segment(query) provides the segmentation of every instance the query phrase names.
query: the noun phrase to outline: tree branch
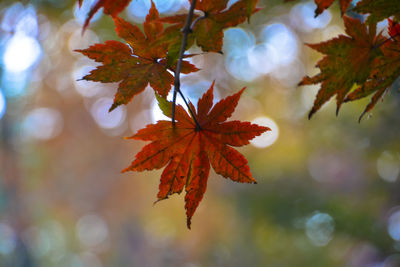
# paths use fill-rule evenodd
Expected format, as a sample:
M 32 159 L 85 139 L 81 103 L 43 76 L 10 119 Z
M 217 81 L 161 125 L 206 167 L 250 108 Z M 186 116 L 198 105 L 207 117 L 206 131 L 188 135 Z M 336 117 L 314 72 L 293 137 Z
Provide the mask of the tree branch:
M 188 108 L 189 112 L 191 115 L 195 123 L 197 128 L 200 129 L 200 125 L 197 120 L 194 111 L 192 111 L 180 89 L 180 75 L 184 53 L 186 49 L 188 35 L 192 32 L 191 25 L 193 19 L 195 6 L 196 6 L 196 0 L 192 0 L 187 19 L 186 20 L 184 28 L 182 29 L 183 37 L 179 54 L 179 57 L 177 62 L 177 66 L 175 71 L 174 84 L 173 102 L 172 111 L 172 121 L 173 127 L 175 124 L 175 113 L 176 101 L 177 93 L 179 93 L 183 99 Z

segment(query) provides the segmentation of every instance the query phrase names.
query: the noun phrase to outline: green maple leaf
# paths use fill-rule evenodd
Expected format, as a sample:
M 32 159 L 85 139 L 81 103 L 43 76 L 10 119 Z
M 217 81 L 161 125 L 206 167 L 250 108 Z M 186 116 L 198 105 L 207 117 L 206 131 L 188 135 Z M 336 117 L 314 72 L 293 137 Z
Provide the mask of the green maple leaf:
M 398 33 L 400 29 L 399 24 L 389 21 L 389 33 L 391 33 L 391 38 L 383 40 L 381 48 L 382 54 L 374 60 L 374 68 L 367 82 L 361 85 L 352 92 L 346 97 L 345 102 L 357 100 L 373 94 L 370 102 L 360 116 L 360 120 L 365 114 L 373 109 L 378 101 L 382 98 L 387 90 L 397 79 L 400 75 L 400 37 Z
M 228 10 L 227 8 L 228 0 L 203 0 L 198 2 L 195 9 L 203 12 L 204 16 L 195 15 L 193 19 L 197 20 L 195 26 L 194 24 L 193 32 L 188 41 L 188 47 L 190 47 L 194 42 L 206 52 L 221 52 L 223 41 L 223 30 L 227 28 L 232 27 L 244 22 L 250 15 L 257 11 L 256 6 L 258 0 L 241 0 L 232 5 Z M 161 21 L 175 24 L 171 27 L 175 30 L 177 28 L 183 28 L 187 19 L 187 15 L 178 15 L 162 18 Z
M 400 19 L 400 0 L 365 0 L 358 2 L 353 11 L 364 14 L 369 14 L 367 21 L 367 23 L 372 24 L 376 23 L 392 16 L 394 16 L 398 19 Z
M 358 20 L 344 16 L 345 29 L 348 36 L 342 35 L 328 41 L 317 44 L 309 44 L 308 46 L 326 55 L 317 63 L 317 67 L 322 71 L 314 77 L 304 77 L 300 85 L 308 85 L 321 83 L 321 87 L 314 102 L 312 109 L 309 114 L 309 119 L 325 103 L 332 97 L 336 95 L 337 110 L 337 114 L 347 95 L 355 84 L 364 84 L 369 78 L 371 73 L 375 66 L 374 63 L 376 58 L 382 53 L 378 44 L 382 42 L 383 38 L 380 34 L 376 35 L 376 25 L 371 25 L 369 28 Z

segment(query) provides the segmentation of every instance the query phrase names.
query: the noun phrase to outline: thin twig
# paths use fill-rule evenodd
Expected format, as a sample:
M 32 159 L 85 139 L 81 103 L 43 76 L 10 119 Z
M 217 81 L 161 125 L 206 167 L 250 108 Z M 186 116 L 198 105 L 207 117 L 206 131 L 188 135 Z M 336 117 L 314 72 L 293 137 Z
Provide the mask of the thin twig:
M 193 31 L 193 29 L 196 23 L 201 20 L 207 18 L 207 17 L 206 13 L 205 15 L 198 17 L 194 20 L 193 21 L 190 27 L 190 30 Z
M 377 48 L 379 48 L 389 41 L 393 41 L 395 42 L 398 40 L 394 39 L 400 35 L 400 33 L 396 33 L 395 35 L 391 36 L 388 38 L 384 40 L 380 43 L 375 46 Z
M 172 124 L 175 125 L 175 112 L 176 102 L 177 92 L 181 95 L 195 123 L 197 128 L 200 129 L 200 125 L 197 120 L 193 110 L 192 111 L 180 89 L 180 74 L 182 66 L 183 59 L 186 48 L 188 36 L 192 31 L 191 29 L 191 25 L 194 14 L 194 10 L 196 5 L 196 0 L 192 0 L 187 19 L 186 20 L 184 28 L 182 29 L 183 37 L 179 54 L 179 57 L 177 62 L 177 66 L 175 71 L 174 84 L 173 102 L 172 111 Z

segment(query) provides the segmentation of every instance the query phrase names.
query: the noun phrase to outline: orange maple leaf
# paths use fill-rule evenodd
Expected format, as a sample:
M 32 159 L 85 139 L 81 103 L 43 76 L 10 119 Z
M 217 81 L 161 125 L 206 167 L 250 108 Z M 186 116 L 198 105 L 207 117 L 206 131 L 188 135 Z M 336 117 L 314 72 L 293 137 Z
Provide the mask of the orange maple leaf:
M 161 96 L 166 97 L 174 81 L 174 77 L 169 71 L 174 71 L 174 67 L 167 64 L 166 58 L 169 44 L 163 36 L 165 32 L 162 24 L 159 20 L 159 14 L 153 2 L 152 6 L 143 25 L 145 34 L 136 26 L 118 17 L 114 17 L 117 35 L 125 40 L 129 44 L 125 44 L 118 41 L 107 41 L 103 44 L 95 44 L 87 49 L 79 50 L 75 50 L 102 64 L 81 79 L 106 83 L 115 82 L 120 82 L 113 104 L 110 109 L 110 111 L 122 104 L 126 104 L 137 94 L 143 91 L 148 84 Z M 183 60 L 181 73 L 190 73 L 198 70 L 195 66 Z
M 230 146 L 242 146 L 248 144 L 251 139 L 271 129 L 246 122 L 236 121 L 226 121 L 232 114 L 244 89 L 233 95 L 221 100 L 212 107 L 213 101 L 213 83 L 209 90 L 199 99 L 196 111 L 193 105 L 189 104 L 197 119 L 199 126 L 197 126 L 192 117 L 180 105 L 176 105 L 176 123 L 174 127 L 170 121 L 163 120 L 150 125 L 134 134 L 130 139 L 152 141 L 139 152 L 130 166 L 122 171 L 140 171 L 158 169 L 167 165 L 162 174 L 157 200 L 167 199 L 170 194 L 181 193 L 184 187 L 186 191 L 185 202 L 188 229 L 191 224 L 191 219 L 206 190 L 210 167 L 210 163 L 216 173 L 237 182 L 246 183 L 256 183 L 251 173 L 244 156 Z M 172 103 L 160 97 L 157 97 L 161 109 L 166 116 L 171 117 L 172 109 Z

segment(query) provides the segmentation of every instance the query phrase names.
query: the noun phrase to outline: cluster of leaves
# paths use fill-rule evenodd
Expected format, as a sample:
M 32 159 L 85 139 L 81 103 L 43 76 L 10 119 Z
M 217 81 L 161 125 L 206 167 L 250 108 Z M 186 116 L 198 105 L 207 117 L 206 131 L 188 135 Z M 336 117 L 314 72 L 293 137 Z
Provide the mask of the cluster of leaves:
M 205 192 L 211 164 L 216 173 L 237 182 L 248 183 L 255 183 L 244 156 L 231 147 L 247 145 L 251 139 L 270 129 L 246 122 L 234 121 L 225 122 L 233 112 L 244 89 L 220 101 L 213 106 L 213 84 L 198 102 L 197 110 L 192 103 L 186 101 L 179 87 L 179 73 L 187 74 L 199 70 L 184 59 L 193 55 L 183 55 L 187 49 L 196 44 L 205 52 L 220 52 L 223 44 L 223 30 L 245 22 L 256 10 L 257 0 L 241 0 L 227 8 L 228 0 L 212 0 L 190 1 L 191 7 L 189 14 L 178 15 L 161 18 L 153 1 L 143 25 L 143 31 L 138 27 L 117 16 L 128 4 L 129 0 L 112 1 L 100 0 L 93 5 L 88 15 L 83 30 L 87 27 L 93 15 L 102 7 L 104 12 L 113 16 L 117 35 L 127 42 L 110 41 L 77 51 L 101 64 L 82 79 L 106 83 L 120 82 L 110 111 L 122 104 L 127 104 L 148 85 L 155 91 L 155 95 L 164 114 L 170 117 L 172 121 L 160 121 L 137 132 L 131 139 L 150 141 L 136 156 L 130 167 L 123 171 L 138 171 L 158 169 L 167 165 L 162 173 L 157 200 L 162 200 L 175 193 L 180 193 L 185 189 L 185 206 L 187 217 L 187 225 L 190 229 L 192 217 Z M 175 103 L 177 93 L 181 94 L 187 105 L 188 112 L 181 106 Z M 166 98 L 171 89 L 174 84 L 174 102 L 168 102 Z
M 83 29 L 85 30 L 94 14 L 103 8 L 103 12 L 113 17 L 117 35 L 127 42 L 110 41 L 77 51 L 101 64 L 82 79 L 106 83 L 120 82 L 110 111 L 122 104 L 127 104 L 148 85 L 154 89 L 160 108 L 172 120 L 158 122 L 138 131 L 131 139 L 150 141 L 136 156 L 130 167 L 123 171 L 139 171 L 157 169 L 164 167 L 157 197 L 160 201 L 172 194 L 186 191 L 185 202 L 188 226 L 190 229 L 191 219 L 205 191 L 209 174 L 210 164 L 218 174 L 237 182 L 255 183 L 244 156 L 231 147 L 247 145 L 251 139 L 270 129 L 246 122 L 234 121 L 226 122 L 236 107 L 243 90 L 218 102 L 213 106 L 213 84 L 198 102 L 197 108 L 185 99 L 180 89 L 179 74 L 196 72 L 198 68 L 183 59 L 191 56 L 183 53 L 195 44 L 205 52 L 221 52 L 223 41 L 223 30 L 249 20 L 252 14 L 258 11 L 257 4 L 258 0 L 238 0 L 227 9 L 228 0 L 189 0 L 190 9 L 188 14 L 160 17 L 153 1 L 143 25 L 143 30 L 117 16 L 129 4 L 131 0 L 97 0 L 89 11 Z M 339 0 L 340 9 L 344 20 L 346 34 L 321 43 L 307 45 L 325 55 L 317 64 L 321 72 L 313 77 L 305 76 L 299 85 L 322 84 L 308 117 L 310 117 L 335 95 L 338 111 L 343 103 L 360 99 L 373 94 L 371 101 L 361 116 L 372 109 L 400 74 L 400 27 L 397 22 L 400 16 L 400 0 L 363 0 L 350 10 L 368 16 L 365 22 L 346 16 L 346 11 L 350 8 L 351 0 Z M 315 0 L 316 6 L 315 17 L 333 4 L 334 0 Z M 388 35 L 377 31 L 377 22 L 388 19 Z M 176 104 L 177 92 L 181 95 L 186 103 L 188 112 L 181 106 Z M 174 102 L 169 102 L 165 99 L 174 84 Z M 77 0 L 81 6 L 83 0 Z
M 313 106 L 309 114 L 309 119 L 317 111 L 331 98 L 336 95 L 337 115 L 343 103 L 356 100 L 373 95 L 370 102 L 362 113 L 360 119 L 373 108 L 400 75 L 400 26 L 398 22 L 400 15 L 400 0 L 361 0 L 351 11 L 368 16 L 365 22 L 343 15 L 346 35 L 340 35 L 330 40 L 316 44 L 307 44 L 313 49 L 325 55 L 317 64 L 321 72 L 313 77 L 305 76 L 299 85 L 322 84 L 318 93 Z M 317 7 L 314 14 L 317 16 L 332 4 L 334 0 L 315 0 Z M 387 35 L 382 32 L 377 32 L 377 22 L 388 19 Z M 348 10 L 351 0 L 339 0 L 342 15 Z

